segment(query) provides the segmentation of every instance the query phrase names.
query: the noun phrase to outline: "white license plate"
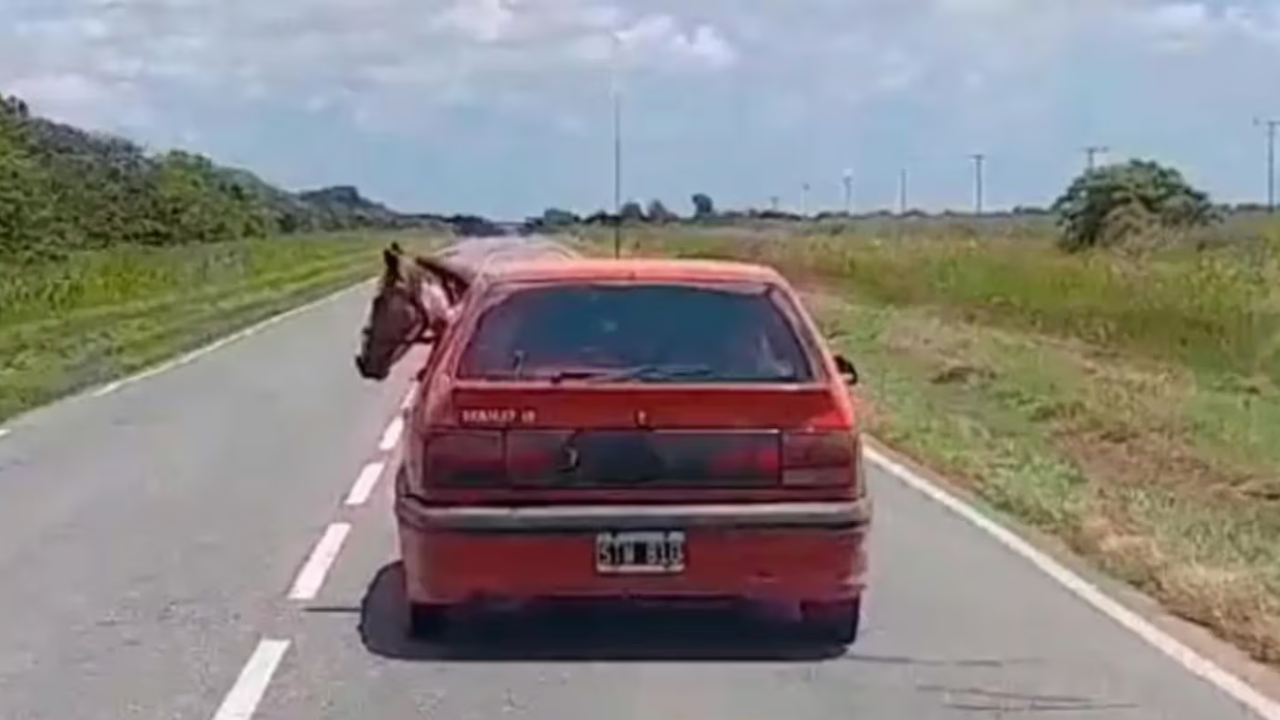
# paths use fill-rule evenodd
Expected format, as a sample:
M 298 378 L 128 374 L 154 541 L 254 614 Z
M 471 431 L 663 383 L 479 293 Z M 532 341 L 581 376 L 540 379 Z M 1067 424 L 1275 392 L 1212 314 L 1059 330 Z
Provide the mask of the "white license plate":
M 663 532 L 611 532 L 598 534 L 596 540 L 596 566 L 598 572 L 606 574 L 673 574 L 683 572 L 685 563 L 685 534 L 679 531 Z

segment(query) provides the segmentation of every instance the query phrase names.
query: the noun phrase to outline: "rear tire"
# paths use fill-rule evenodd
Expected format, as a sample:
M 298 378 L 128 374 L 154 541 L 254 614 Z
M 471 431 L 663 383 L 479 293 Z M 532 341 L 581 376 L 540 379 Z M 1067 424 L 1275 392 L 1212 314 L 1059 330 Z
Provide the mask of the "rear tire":
M 858 636 L 861 617 L 861 597 L 852 599 L 832 602 L 806 602 L 801 604 L 801 620 L 802 632 L 806 639 L 818 642 L 847 646 L 853 644 Z
M 408 608 L 407 625 L 408 636 L 416 640 L 435 640 L 441 638 L 446 632 L 448 625 L 448 606 L 438 605 L 410 603 Z

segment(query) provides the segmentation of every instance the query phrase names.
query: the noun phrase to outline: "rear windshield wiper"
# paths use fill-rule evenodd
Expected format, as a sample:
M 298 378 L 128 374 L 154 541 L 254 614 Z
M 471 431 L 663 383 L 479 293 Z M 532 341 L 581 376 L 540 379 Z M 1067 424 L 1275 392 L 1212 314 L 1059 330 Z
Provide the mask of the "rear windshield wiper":
M 604 382 L 612 382 L 638 380 L 670 380 L 694 378 L 704 378 L 713 374 L 713 370 L 709 365 L 689 364 L 648 364 L 618 370 L 607 373 L 602 373 L 585 379 Z

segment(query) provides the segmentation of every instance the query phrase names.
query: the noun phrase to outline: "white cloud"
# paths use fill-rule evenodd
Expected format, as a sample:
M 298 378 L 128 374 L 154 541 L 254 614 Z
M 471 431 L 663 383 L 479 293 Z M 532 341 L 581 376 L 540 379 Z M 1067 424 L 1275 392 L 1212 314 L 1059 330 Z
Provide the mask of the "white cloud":
M 615 34 L 621 39 L 627 74 L 661 73 L 673 84 L 716 87 L 731 83 L 801 97 L 806 108 L 830 101 L 863 103 L 885 94 L 960 92 L 991 98 L 1052 91 L 1041 80 L 1086 45 L 1128 53 L 1204 48 L 1224 41 L 1280 51 L 1280 0 L 787 0 L 321 0 L 35 0 L 0 27 L 0 88 L 29 95 L 33 103 L 78 119 L 163 116 L 174 97 L 199 97 L 220 104 L 267 102 L 307 112 L 346 112 L 371 128 L 397 124 L 377 115 L 400 113 L 412 120 L 441 106 L 487 102 L 513 88 L 537 88 L 550 99 L 538 108 L 576 102 L 604 87 Z M 561 122 L 548 111 L 544 120 L 553 127 Z
M 214 102 L 267 100 L 301 109 L 348 107 L 364 116 L 397 108 L 415 114 L 433 106 L 482 101 L 493 90 L 599 70 L 598 58 L 583 50 L 615 30 L 630 38 L 629 69 L 641 72 L 681 72 L 697 68 L 725 69 L 737 59 L 731 39 L 708 21 L 686 25 L 675 15 L 643 15 L 598 0 L 269 0 L 54 0 L 0 29 L 0 88 L 31 88 L 60 106 L 68 104 L 40 85 L 60 77 L 76 77 L 85 88 L 130 81 L 140 90 L 132 100 L 159 106 L 171 93 L 200 93 Z M 97 92 L 100 103 L 114 102 L 109 93 Z M 81 107 L 94 104 L 87 97 L 77 101 Z M 383 97 L 409 93 L 413 97 Z
M 440 16 L 438 21 L 440 26 L 452 29 L 480 42 L 489 43 L 499 40 L 508 32 L 515 21 L 516 15 L 512 8 L 515 3 L 505 0 L 456 0 L 451 7 Z

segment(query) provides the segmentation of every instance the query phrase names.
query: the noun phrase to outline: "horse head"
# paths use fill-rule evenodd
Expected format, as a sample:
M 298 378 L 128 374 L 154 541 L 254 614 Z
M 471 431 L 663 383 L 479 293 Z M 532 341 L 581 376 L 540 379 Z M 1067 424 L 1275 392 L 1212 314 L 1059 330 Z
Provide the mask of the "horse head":
M 360 354 L 356 358 L 356 366 L 362 377 L 377 380 L 385 379 L 394 365 L 416 343 L 429 342 L 447 326 L 451 315 L 450 308 L 458 302 L 470 283 L 470 278 L 456 270 L 437 261 L 419 257 L 407 261 L 405 252 L 394 242 L 383 254 L 384 270 L 363 331 Z

